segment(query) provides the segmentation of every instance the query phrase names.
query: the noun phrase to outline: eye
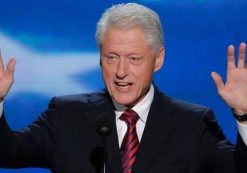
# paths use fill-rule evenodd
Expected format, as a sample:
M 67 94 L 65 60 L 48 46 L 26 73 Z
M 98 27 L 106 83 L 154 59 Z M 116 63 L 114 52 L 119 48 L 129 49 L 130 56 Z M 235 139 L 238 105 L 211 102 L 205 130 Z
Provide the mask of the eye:
M 104 58 L 107 63 L 112 63 L 116 62 L 119 58 L 117 55 L 111 54 L 110 55 L 106 55 Z
M 140 57 L 130 56 L 132 57 L 128 57 L 128 61 L 132 64 L 137 65 L 141 64 L 142 60 L 142 58 Z

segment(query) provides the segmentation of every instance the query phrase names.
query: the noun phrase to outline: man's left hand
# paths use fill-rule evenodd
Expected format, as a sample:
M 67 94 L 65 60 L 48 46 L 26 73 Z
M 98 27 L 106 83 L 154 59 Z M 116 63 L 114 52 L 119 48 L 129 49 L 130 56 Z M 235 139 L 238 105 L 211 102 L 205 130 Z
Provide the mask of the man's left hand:
M 226 82 L 224 83 L 221 76 L 217 73 L 212 71 L 211 75 L 214 81 L 217 88 L 218 92 L 221 97 L 235 113 L 239 114 L 239 115 L 247 113 L 247 74 L 246 53 L 246 43 L 242 43 L 239 45 L 238 58 L 238 59 L 235 64 L 235 49 L 233 45 L 229 45 L 228 47 L 227 64 L 227 75 Z

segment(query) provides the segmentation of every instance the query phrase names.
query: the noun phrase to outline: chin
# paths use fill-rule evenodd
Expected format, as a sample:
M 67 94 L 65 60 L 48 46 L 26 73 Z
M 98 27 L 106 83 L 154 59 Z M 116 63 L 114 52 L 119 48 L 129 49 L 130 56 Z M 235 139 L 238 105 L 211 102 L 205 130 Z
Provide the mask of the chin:
M 128 99 L 124 98 L 114 98 L 116 102 L 122 105 L 124 105 L 130 107 L 132 104 L 133 106 L 134 101 L 129 99 L 128 97 Z

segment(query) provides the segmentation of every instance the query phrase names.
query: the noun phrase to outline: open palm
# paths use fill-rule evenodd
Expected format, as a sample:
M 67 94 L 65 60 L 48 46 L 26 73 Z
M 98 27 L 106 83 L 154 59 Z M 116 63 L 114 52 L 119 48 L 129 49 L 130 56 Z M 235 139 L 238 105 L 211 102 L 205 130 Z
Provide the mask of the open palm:
M 235 62 L 235 58 L 234 54 L 235 52 L 234 46 L 230 45 L 228 48 L 227 72 L 227 78 L 225 84 L 223 81 L 221 77 L 218 73 L 214 72 L 212 72 L 212 77 L 216 85 L 218 92 L 221 97 L 236 113 L 241 114 L 247 113 L 247 73 L 246 56 L 245 51 L 246 53 L 246 45 L 245 43 L 241 43 L 239 47 L 237 65 Z
M 12 85 L 14 80 L 13 76 L 14 74 L 14 70 L 16 62 L 16 60 L 12 58 L 8 63 L 6 69 L 4 67 L 3 58 L 2 60 L 1 51 L 0 54 L 0 100 L 4 100 L 3 99 L 7 94 Z

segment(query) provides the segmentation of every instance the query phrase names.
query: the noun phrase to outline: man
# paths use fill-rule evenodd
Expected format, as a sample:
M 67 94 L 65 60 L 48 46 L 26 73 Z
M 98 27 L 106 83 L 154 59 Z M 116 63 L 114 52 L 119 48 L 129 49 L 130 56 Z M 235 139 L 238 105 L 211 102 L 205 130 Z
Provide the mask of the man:
M 0 122 L 0 165 L 4 167 L 45 167 L 56 173 L 65 173 L 96 172 L 105 171 L 109 173 L 159 173 L 163 172 L 174 173 L 196 173 L 200 172 L 207 173 L 223 173 L 246 172 L 247 148 L 243 141 L 247 142 L 245 124 L 247 109 L 247 72 L 245 61 L 246 43 L 240 43 L 237 68 L 234 62 L 234 46 L 228 46 L 228 59 L 227 82 L 223 83 L 221 77 L 213 71 L 212 75 L 220 95 L 238 117 L 240 133 L 236 147 L 229 143 L 218 126 L 210 109 L 166 96 L 152 83 L 153 74 L 161 68 L 163 64 L 165 51 L 163 44 L 163 33 L 158 15 L 147 7 L 134 3 L 114 5 L 104 13 L 98 23 L 96 37 L 100 52 L 100 60 L 103 77 L 107 90 L 99 93 L 72 95 L 53 98 L 47 110 L 31 125 L 17 132 L 12 132 L 7 125 L 3 112 Z M 13 76 L 16 59 L 11 59 L 5 71 L 1 64 L 0 99 L 6 96 L 13 82 Z M 104 140 L 96 131 L 98 116 L 103 113 L 108 117 L 112 132 Z M 103 145 L 106 155 L 104 169 L 100 155 Z

